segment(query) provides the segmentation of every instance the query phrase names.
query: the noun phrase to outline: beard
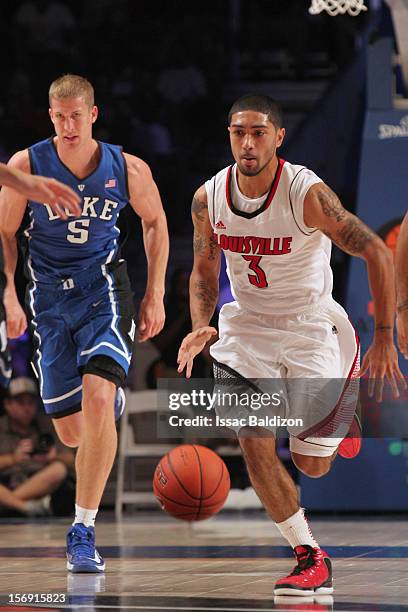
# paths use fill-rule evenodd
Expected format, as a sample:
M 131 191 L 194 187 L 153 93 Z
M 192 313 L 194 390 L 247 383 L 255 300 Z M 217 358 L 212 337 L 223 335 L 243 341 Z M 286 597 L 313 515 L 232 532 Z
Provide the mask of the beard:
M 271 161 L 273 158 L 274 154 L 272 154 L 270 158 L 260 167 L 259 166 L 254 168 L 246 168 L 242 166 L 240 162 L 236 162 L 239 170 L 241 174 L 245 176 L 252 177 L 259 175 Z

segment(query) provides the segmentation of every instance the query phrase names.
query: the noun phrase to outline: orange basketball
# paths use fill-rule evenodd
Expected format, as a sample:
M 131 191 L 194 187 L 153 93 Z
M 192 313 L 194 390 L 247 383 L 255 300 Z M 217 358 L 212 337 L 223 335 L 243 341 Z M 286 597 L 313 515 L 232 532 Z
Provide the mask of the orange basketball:
M 185 444 L 174 448 L 161 459 L 155 470 L 153 481 L 153 492 L 164 510 L 174 517 L 182 520 L 191 521 L 202 520 L 214 515 L 223 507 L 230 489 L 230 479 L 228 471 L 222 459 L 213 451 L 200 445 L 193 445 Z

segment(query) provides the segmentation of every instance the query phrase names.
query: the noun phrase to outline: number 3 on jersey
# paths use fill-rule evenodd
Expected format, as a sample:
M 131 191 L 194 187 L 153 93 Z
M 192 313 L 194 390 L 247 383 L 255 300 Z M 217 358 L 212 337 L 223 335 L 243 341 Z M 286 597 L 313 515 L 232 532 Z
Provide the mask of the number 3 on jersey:
M 264 270 L 259 266 L 260 262 L 262 258 L 261 256 L 250 255 L 246 256 L 243 255 L 243 259 L 250 262 L 249 267 L 255 274 L 248 274 L 248 278 L 250 283 L 258 288 L 264 288 L 268 286 L 268 284 Z
M 68 225 L 68 229 L 67 240 L 72 243 L 77 244 L 81 244 L 85 243 L 88 239 L 89 232 L 87 228 L 88 228 L 90 223 L 90 219 L 78 219 L 80 220 L 71 221 Z

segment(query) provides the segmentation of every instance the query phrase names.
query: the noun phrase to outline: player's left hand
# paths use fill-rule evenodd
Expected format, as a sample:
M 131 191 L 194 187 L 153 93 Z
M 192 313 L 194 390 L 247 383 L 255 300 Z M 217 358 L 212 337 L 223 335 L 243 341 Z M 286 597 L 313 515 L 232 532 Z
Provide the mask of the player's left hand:
M 139 342 L 143 342 L 157 335 L 163 328 L 165 320 L 165 313 L 163 301 L 163 298 L 146 294 L 143 299 L 140 306 L 139 315 L 138 328 Z
M 17 296 L 15 292 L 6 288 L 4 292 L 3 302 L 6 313 L 7 337 L 11 339 L 20 337 L 25 331 L 27 327 L 27 320 L 26 315 L 18 300 Z
M 387 378 L 392 390 L 393 397 L 398 398 L 400 394 L 398 387 L 399 385 L 402 389 L 406 389 L 405 379 L 398 365 L 398 354 L 392 338 L 382 338 L 380 339 L 375 339 L 365 355 L 359 372 L 359 376 L 363 376 L 367 372 L 369 376 L 368 393 L 369 397 L 375 396 L 376 401 L 380 402 L 382 401 L 385 378 Z

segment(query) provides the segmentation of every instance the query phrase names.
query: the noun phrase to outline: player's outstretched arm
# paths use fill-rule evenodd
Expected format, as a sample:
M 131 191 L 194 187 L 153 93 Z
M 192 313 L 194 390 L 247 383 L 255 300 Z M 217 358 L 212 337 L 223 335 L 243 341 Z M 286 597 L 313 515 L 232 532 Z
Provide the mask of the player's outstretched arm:
M 397 244 L 396 263 L 396 279 L 397 301 L 397 329 L 399 349 L 406 359 L 408 359 L 408 212 L 407 212 L 401 226 Z
M 69 187 L 52 178 L 40 176 L 31 175 L 29 165 L 25 164 L 26 171 L 23 171 L 10 160 L 9 166 L 0 163 L 0 184 L 13 189 L 18 192 L 28 200 L 49 204 L 53 211 L 63 219 L 67 219 L 67 214 L 65 210 L 77 216 L 81 213 L 79 196 Z M 15 161 L 19 163 L 19 154 Z
M 375 329 L 373 342 L 365 355 L 360 372 L 361 376 L 368 371 L 370 378 L 369 394 L 374 394 L 374 386 L 377 399 L 381 400 L 385 376 L 389 380 L 395 397 L 399 396 L 398 381 L 404 386 L 404 379 L 398 365 L 398 357 L 393 338 L 395 311 L 395 293 L 393 260 L 391 252 L 382 240 L 366 225 L 357 217 L 344 208 L 336 194 L 325 183 L 317 183 L 309 189 L 304 202 L 304 221 L 308 227 L 320 229 L 340 248 L 347 253 L 365 260 L 367 267 L 370 288 L 374 305 Z
M 3 186 L 0 193 L 0 234 L 3 248 L 4 268 L 4 273 L 7 281 L 4 293 L 4 304 L 6 312 L 7 330 L 7 334 L 9 338 L 15 338 L 21 335 L 25 331 L 27 324 L 25 313 L 18 300 L 15 286 L 14 277 L 18 256 L 16 234 L 21 224 L 27 205 L 27 197 L 9 187 Z M 15 154 L 9 161 L 9 168 L 16 168 L 24 172 L 30 172 L 30 167 L 28 151 L 22 151 Z
M 186 367 L 186 375 L 190 378 L 194 357 L 202 350 L 211 337 L 217 334 L 216 328 L 209 327 L 209 323 L 214 313 L 218 299 L 219 291 L 219 280 L 221 256 L 219 247 L 213 236 L 213 230 L 209 219 L 207 197 L 205 187 L 201 186 L 195 193 L 192 203 L 192 217 L 194 228 L 194 261 L 193 268 L 190 278 L 190 308 L 193 331 L 185 337 L 180 347 L 178 355 L 178 372 L 182 372 Z
M 163 208 L 157 186 L 153 179 L 149 166 L 139 158 L 125 153 L 124 156 L 127 164 L 130 199 L 130 204 L 137 214 L 141 217 L 145 250 L 148 264 L 148 277 L 146 291 L 140 307 L 138 330 L 140 343 L 157 335 L 164 326 L 165 318 L 164 305 L 165 279 L 169 249 L 169 240 L 166 217 Z

